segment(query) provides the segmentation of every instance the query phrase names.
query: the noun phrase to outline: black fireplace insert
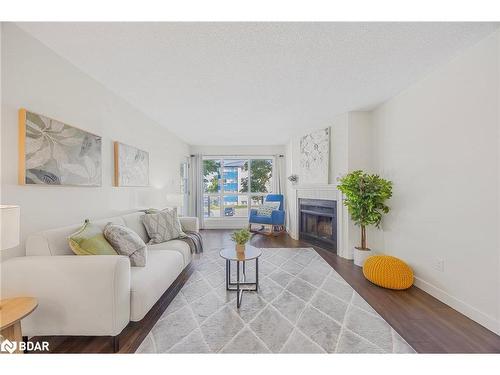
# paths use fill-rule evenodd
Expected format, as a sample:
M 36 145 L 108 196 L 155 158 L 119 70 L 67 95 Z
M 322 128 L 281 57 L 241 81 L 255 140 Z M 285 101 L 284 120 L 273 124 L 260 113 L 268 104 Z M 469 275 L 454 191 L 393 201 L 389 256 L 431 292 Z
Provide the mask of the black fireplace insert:
M 313 199 L 305 199 L 301 198 L 299 201 L 299 238 L 306 241 L 323 248 L 336 253 L 337 249 L 337 202 L 333 200 Z

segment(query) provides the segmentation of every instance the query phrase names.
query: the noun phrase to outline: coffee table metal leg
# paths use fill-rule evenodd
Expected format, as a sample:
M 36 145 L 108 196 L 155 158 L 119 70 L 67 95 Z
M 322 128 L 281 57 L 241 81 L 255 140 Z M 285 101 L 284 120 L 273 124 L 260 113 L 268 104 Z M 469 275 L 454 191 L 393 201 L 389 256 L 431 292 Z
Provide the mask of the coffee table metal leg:
M 256 280 L 255 285 L 255 291 L 258 292 L 258 288 L 259 278 L 258 279 L 259 272 L 258 268 L 259 260 L 260 259 L 256 258 L 256 269 L 255 282 Z
M 259 263 L 258 258 L 255 258 L 255 282 L 246 282 L 246 261 L 235 260 L 236 265 L 237 269 L 236 276 L 236 282 L 233 281 L 231 277 L 231 260 L 226 259 L 226 290 L 231 291 L 237 291 L 237 308 L 240 308 L 244 291 L 253 291 L 258 292 L 259 284 Z M 242 263 L 241 268 L 240 263 Z
M 237 308 L 239 308 L 241 304 L 241 300 L 243 292 L 243 290 L 240 290 L 240 263 L 241 262 L 237 261 Z

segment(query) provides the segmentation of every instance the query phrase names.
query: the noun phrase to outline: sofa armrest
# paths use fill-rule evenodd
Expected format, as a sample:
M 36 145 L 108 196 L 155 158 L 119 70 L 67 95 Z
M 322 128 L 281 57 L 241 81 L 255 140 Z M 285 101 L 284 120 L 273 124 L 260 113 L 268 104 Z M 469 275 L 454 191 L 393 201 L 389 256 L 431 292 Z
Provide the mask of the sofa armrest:
M 199 219 L 196 217 L 179 217 L 180 222 L 183 230 L 188 231 L 199 232 Z
M 11 258 L 1 263 L 1 298 L 20 296 L 32 296 L 38 298 L 38 308 L 22 322 L 24 334 L 29 336 L 42 335 L 75 335 L 114 336 L 120 333 L 129 322 L 130 314 L 130 263 L 128 257 L 111 255 L 89 256 L 67 255 L 69 256 L 30 256 Z

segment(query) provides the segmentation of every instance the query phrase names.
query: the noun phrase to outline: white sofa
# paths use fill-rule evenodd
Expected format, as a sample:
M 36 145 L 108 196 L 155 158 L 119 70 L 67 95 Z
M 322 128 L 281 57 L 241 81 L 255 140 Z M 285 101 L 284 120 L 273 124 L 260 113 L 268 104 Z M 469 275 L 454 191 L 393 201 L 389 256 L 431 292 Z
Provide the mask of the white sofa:
M 131 267 L 127 256 L 75 256 L 69 247 L 67 238 L 79 228 L 80 224 L 41 232 L 28 237 L 26 244 L 26 256 L 9 259 L 1 263 L 1 291 L 2 298 L 17 296 L 35 296 L 39 303 L 38 308 L 22 322 L 23 336 L 58 335 L 117 336 L 129 322 L 140 321 L 190 262 L 192 257 L 189 246 L 183 241 L 175 240 L 149 246 L 146 267 Z M 123 224 L 135 231 L 147 243 L 149 239 L 141 218 L 144 214 L 140 212 L 100 220 L 93 222 L 103 227 L 109 222 Z M 183 230 L 199 231 L 198 218 L 180 217 Z

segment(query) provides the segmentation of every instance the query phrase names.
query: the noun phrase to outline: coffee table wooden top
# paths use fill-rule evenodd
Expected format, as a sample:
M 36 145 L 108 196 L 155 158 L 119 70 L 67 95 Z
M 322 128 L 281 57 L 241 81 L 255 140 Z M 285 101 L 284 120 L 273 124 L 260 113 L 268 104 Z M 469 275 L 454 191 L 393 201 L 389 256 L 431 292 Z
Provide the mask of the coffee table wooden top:
M 241 261 L 246 261 L 258 258 L 262 255 L 262 251 L 259 249 L 250 245 L 245 245 L 245 252 L 239 253 L 236 251 L 235 247 L 225 248 L 220 251 L 220 256 L 226 260 Z
M 37 299 L 30 297 L 20 297 L 14 298 L 4 299 L 0 301 L 0 331 L 14 324 L 28 315 L 35 310 L 38 305 Z

